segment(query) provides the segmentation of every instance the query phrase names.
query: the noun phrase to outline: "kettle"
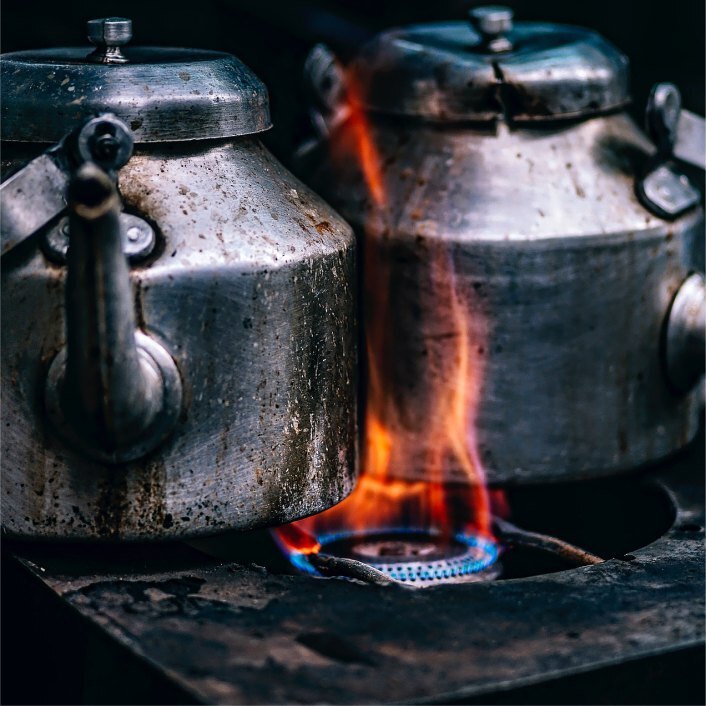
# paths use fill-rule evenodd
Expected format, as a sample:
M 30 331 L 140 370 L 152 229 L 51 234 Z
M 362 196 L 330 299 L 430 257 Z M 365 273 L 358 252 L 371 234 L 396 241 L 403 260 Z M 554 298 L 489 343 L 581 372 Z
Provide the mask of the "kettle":
M 297 159 L 305 178 L 353 225 L 361 240 L 370 379 L 384 390 L 376 420 L 394 440 L 387 463 L 391 476 L 410 481 L 424 480 L 433 458 L 435 414 L 459 401 L 472 409 L 449 411 L 465 424 L 464 436 L 491 484 L 534 483 L 605 476 L 643 466 L 674 453 L 695 436 L 703 398 L 704 332 L 706 316 L 702 262 L 703 213 L 699 193 L 681 168 L 683 159 L 703 166 L 703 120 L 681 109 L 678 89 L 669 83 L 655 86 L 647 113 L 648 138 L 628 115 L 628 61 L 614 46 L 589 29 L 547 23 L 515 22 L 512 11 L 499 5 L 471 9 L 469 19 L 393 28 L 372 39 L 345 66 L 322 44 L 314 49 L 305 66 L 317 136 L 299 149 Z M 458 463 L 446 462 L 437 481 L 469 483 L 468 474 Z
M 280 524 L 329 508 L 351 492 L 356 476 L 356 391 L 355 242 L 350 227 L 329 207 L 278 163 L 258 139 L 271 125 L 266 87 L 235 56 L 213 51 L 129 46 L 133 27 L 127 18 L 107 18 L 88 22 L 89 47 L 25 51 L 2 55 L 3 182 L 0 186 L 2 250 L 2 404 L 3 410 L 2 519 L 5 532 L 24 538 L 102 539 L 158 539 Z

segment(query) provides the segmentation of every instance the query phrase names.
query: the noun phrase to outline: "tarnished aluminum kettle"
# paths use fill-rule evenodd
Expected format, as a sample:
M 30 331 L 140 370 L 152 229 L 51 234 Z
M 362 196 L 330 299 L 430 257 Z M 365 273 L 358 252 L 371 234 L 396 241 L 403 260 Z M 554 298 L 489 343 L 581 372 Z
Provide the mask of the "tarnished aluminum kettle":
M 211 51 L 129 46 L 131 21 L 112 17 L 88 22 L 89 38 L 97 47 L 25 51 L 2 56 L 2 128 L 4 180 L 0 188 L 3 258 L 2 305 L 2 521 L 6 532 L 25 537 L 138 539 L 182 536 L 279 524 L 326 509 L 348 495 L 355 481 L 356 410 L 355 249 L 352 231 L 340 217 L 281 166 L 257 139 L 271 125 L 266 87 L 235 56 Z
M 580 27 L 514 21 L 510 9 L 494 6 L 471 9 L 470 20 L 416 25 L 390 30 L 371 40 L 345 67 L 324 47 L 315 48 L 306 65 L 318 135 L 297 154 L 305 177 L 358 230 L 364 250 L 365 326 L 377 406 L 375 424 L 397 441 L 385 452 L 390 475 L 406 479 L 468 480 L 466 469 L 433 453 L 439 433 L 452 429 L 451 448 L 468 447 L 491 483 L 538 482 L 609 475 L 655 461 L 683 447 L 695 435 L 702 398 L 698 381 L 703 370 L 705 317 L 700 196 L 677 162 L 685 158 L 703 165 L 703 121 L 680 109 L 678 90 L 669 84 L 655 87 L 648 112 L 649 140 L 624 111 L 628 101 L 628 60 L 598 34 Z M 466 432 L 455 432 L 460 419 Z M 437 423 L 440 412 L 451 419 Z

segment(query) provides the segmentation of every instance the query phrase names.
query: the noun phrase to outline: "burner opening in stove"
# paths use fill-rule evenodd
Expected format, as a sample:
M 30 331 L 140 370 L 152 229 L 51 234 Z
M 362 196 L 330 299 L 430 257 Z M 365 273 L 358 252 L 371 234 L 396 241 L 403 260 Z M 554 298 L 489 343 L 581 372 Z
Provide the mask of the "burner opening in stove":
M 328 558 L 348 561 L 347 567 L 355 577 L 355 568 L 360 562 L 393 581 L 410 585 L 427 586 L 489 579 L 499 575 L 499 568 L 496 564 L 498 549 L 494 541 L 479 534 L 471 533 L 460 533 L 447 537 L 438 532 L 411 528 L 393 528 L 366 532 L 346 531 L 319 537 L 320 549 L 319 553 L 299 554 L 290 558 L 300 570 L 313 575 L 322 575 L 321 568 Z
M 634 552 L 659 538 L 674 524 L 677 516 L 672 497 L 660 485 L 642 479 L 638 473 L 614 478 L 506 488 L 510 524 L 523 530 L 557 538 L 605 559 L 628 559 Z M 312 548 L 319 558 L 332 557 L 326 575 L 352 578 L 349 574 L 336 573 L 342 561 L 371 566 L 377 562 L 388 565 L 398 564 L 400 559 L 429 565 L 445 556 L 438 553 L 441 535 L 429 536 L 414 529 L 400 530 L 394 527 L 388 532 L 362 530 L 363 536 L 354 532 L 316 535 L 321 544 Z M 304 553 L 283 553 L 281 543 L 274 538 L 269 530 L 256 530 L 249 532 L 236 532 L 190 541 L 193 546 L 221 560 L 263 566 L 274 574 L 304 573 L 312 577 L 320 576 L 322 572 L 315 569 L 310 556 Z M 501 553 L 501 558 L 467 575 L 470 581 L 515 579 L 572 569 L 576 567 L 561 556 L 524 543 L 510 545 L 500 537 L 487 551 Z M 456 534 L 446 541 L 445 548 L 456 558 L 461 550 Z M 434 585 L 416 581 L 406 583 L 411 586 Z

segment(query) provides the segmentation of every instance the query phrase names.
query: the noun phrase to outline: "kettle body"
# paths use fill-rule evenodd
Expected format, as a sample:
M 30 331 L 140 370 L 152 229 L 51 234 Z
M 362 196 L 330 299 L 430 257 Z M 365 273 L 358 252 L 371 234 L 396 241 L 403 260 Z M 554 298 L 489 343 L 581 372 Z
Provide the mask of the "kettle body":
M 383 420 L 394 438 L 408 441 L 393 445 L 388 466 L 393 477 L 428 481 L 435 438 L 431 430 L 441 397 L 452 398 L 464 387 L 465 445 L 477 446 L 478 464 L 491 484 L 557 481 L 610 475 L 657 461 L 683 447 L 696 434 L 701 397 L 695 378 L 678 390 L 667 369 L 665 348 L 684 350 L 667 334 L 679 327 L 670 323 L 679 290 L 693 274 L 691 332 L 700 343 L 673 367 L 703 366 L 703 278 L 698 272 L 697 244 L 703 233 L 703 214 L 691 190 L 680 213 L 660 214 L 647 206 L 636 187 L 655 164 L 659 151 L 625 112 L 627 59 L 595 34 L 576 28 L 520 22 L 503 37 L 491 37 L 459 21 L 393 29 L 375 39 L 344 69 L 320 53 L 310 71 L 316 81 L 326 76 L 340 91 L 319 91 L 326 128 L 316 144 L 301 153 L 310 181 L 357 230 L 363 247 L 366 333 L 374 377 L 387 381 Z M 446 482 L 468 482 L 467 470 L 452 461 L 440 469 Z
M 5 531 L 21 537 L 84 539 L 147 539 L 188 536 L 229 529 L 247 529 L 278 524 L 321 511 L 345 497 L 354 486 L 356 437 L 355 244 L 350 227 L 329 207 L 276 161 L 254 134 L 211 135 L 197 120 L 187 140 L 136 133 L 134 154 L 117 175 L 124 216 L 139 219 L 123 234 L 126 253 L 142 228 L 152 229 L 153 245 L 130 263 L 127 290 L 132 298 L 137 339 L 168 352 L 177 370 L 180 400 L 169 431 L 149 446 L 107 459 L 100 447 L 88 448 L 54 421 L 52 370 L 60 367 L 72 326 L 68 313 L 102 299 L 98 288 L 79 293 L 78 302 L 66 298 L 74 234 L 66 234 L 66 218 L 52 220 L 3 257 L 2 307 L 3 523 Z M 46 145 L 17 140 L 3 145 L 6 174 L 17 170 Z M 171 66 L 167 57 L 166 68 L 177 82 L 182 65 Z M 132 90 L 139 88 L 134 77 L 120 80 Z M 133 132 L 146 122 L 133 115 Z M 112 71 L 123 67 L 105 66 L 108 86 Z M 63 394 L 79 398 L 82 390 L 65 390 Z M 215 61 L 236 61 L 222 54 Z M 63 78 L 55 68 L 59 91 Z

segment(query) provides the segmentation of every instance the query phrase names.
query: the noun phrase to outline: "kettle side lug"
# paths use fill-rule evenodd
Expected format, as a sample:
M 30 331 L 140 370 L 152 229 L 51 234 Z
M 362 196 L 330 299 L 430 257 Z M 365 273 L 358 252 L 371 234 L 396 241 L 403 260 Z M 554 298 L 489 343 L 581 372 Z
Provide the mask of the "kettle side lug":
M 672 301 L 664 331 L 663 359 L 665 371 L 670 385 L 677 394 L 684 394 L 693 388 L 704 373 L 706 349 L 706 281 L 702 274 L 696 273 L 689 276 L 682 284 Z

